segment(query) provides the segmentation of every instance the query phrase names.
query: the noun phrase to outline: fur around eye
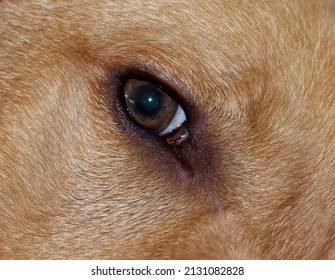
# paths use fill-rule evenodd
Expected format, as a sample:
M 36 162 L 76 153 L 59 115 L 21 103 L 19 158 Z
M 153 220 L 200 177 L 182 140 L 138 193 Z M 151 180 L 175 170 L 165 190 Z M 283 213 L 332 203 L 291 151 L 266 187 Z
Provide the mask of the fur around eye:
M 178 145 L 187 139 L 188 135 L 184 126 L 187 120 L 185 112 L 181 106 L 167 93 L 153 83 L 144 80 L 134 79 L 132 78 L 127 81 L 124 88 L 124 96 L 127 110 L 132 119 L 133 119 L 140 125 L 145 128 L 166 139 L 168 143 Z

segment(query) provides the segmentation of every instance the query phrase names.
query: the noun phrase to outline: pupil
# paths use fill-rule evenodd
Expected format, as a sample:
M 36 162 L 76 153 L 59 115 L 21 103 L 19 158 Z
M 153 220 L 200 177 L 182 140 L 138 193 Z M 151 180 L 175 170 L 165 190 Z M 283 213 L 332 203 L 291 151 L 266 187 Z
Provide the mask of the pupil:
M 139 105 L 144 113 L 152 113 L 158 110 L 160 106 L 160 98 L 158 94 L 155 90 L 149 89 L 145 89 L 141 94 L 139 100 Z

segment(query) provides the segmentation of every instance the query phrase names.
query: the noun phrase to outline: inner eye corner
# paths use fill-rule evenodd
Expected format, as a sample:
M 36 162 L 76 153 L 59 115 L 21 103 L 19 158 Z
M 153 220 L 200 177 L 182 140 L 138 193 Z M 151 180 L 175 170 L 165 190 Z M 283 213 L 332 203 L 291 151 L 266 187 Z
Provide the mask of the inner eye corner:
M 136 74 L 128 74 L 123 80 L 122 92 L 123 98 L 123 104 L 129 118 L 144 129 L 146 129 L 163 139 L 171 146 L 178 146 L 190 137 L 188 130 L 188 117 L 180 100 L 177 96 L 176 90 L 170 90 L 170 88 L 153 78 L 144 75 L 140 75 L 135 73 Z

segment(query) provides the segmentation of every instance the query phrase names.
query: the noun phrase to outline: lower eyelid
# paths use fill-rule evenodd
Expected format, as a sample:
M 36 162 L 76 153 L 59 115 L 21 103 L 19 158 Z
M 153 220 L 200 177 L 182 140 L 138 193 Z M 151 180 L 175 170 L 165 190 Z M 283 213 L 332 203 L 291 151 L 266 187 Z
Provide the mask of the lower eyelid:
M 178 146 L 189 138 L 190 135 L 187 127 L 185 123 L 183 123 L 183 124 L 171 132 L 163 136 L 163 137 L 168 143 L 169 144 L 174 146 Z

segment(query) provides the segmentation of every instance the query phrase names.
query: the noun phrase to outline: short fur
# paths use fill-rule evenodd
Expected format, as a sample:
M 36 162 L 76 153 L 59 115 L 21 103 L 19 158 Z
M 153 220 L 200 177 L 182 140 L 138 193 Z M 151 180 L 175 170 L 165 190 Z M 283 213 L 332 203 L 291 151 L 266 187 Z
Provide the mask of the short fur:
M 306 259 L 335 258 L 335 60 L 334 1 L 283 1 L 268 0 L 260 1 L 167 1 L 163 0 L 105 1 L 3 1 L 0 6 L 0 259 L 43 259 L 47 258 L 106 259 L 191 259 L 198 258 L 221 259 Z M 169 87 L 188 115 L 189 140 L 174 150 L 158 137 L 137 126 L 126 115 L 118 102 L 121 75 L 125 71 L 140 71 Z

